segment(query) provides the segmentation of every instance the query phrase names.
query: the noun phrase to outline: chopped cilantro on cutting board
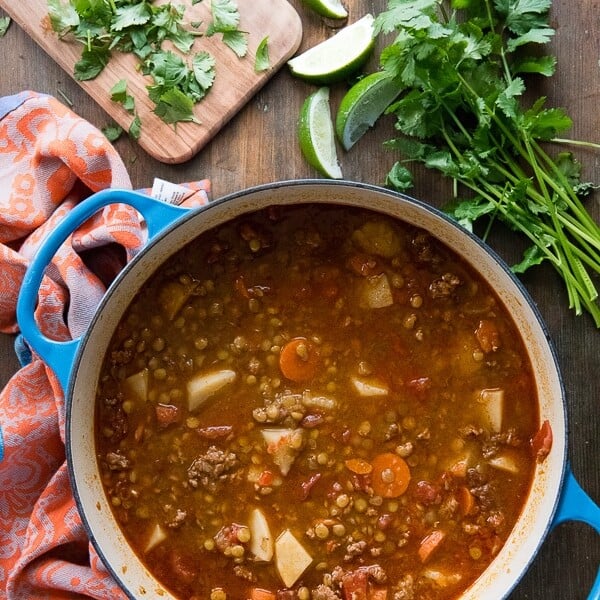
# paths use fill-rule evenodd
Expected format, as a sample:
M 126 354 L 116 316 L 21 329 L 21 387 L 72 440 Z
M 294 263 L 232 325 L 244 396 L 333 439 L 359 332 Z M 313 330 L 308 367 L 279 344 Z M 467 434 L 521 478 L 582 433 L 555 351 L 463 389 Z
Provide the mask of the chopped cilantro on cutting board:
M 185 7 L 169 3 L 157 5 L 148 0 L 106 0 L 102 1 L 82 0 L 48 0 L 48 16 L 53 29 L 61 38 L 71 36 L 82 44 L 81 56 L 74 67 L 74 77 L 82 82 L 96 78 L 108 64 L 114 52 L 131 53 L 138 57 L 140 71 L 154 82 L 147 86 L 149 96 L 155 106 L 154 111 L 165 123 L 174 124 L 178 122 L 200 122 L 194 115 L 194 107 L 210 90 L 217 74 L 216 60 L 205 49 L 190 55 L 196 37 L 221 34 L 223 43 L 242 59 L 247 53 L 247 33 L 239 30 L 240 17 L 236 2 L 232 0 L 211 0 L 211 21 L 207 23 L 185 23 Z M 133 98 L 125 94 L 126 82 L 120 81 L 111 92 L 113 100 L 122 104 L 131 114 L 134 110 Z M 163 42 L 170 42 L 175 50 L 163 47 Z

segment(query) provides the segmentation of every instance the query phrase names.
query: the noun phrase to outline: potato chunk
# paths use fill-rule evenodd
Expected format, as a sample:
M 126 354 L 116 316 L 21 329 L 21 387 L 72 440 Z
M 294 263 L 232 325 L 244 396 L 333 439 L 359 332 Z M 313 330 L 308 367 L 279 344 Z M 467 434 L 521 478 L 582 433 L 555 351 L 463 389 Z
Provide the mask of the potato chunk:
M 392 305 L 394 301 L 390 284 L 386 273 L 370 276 L 361 280 L 360 299 L 361 307 L 374 309 L 386 307 Z
M 267 445 L 267 452 L 273 456 L 273 461 L 279 468 L 282 475 L 288 474 L 298 453 L 304 444 L 304 431 L 300 429 L 276 428 L 262 429 L 262 435 Z
M 164 541 L 167 537 L 167 533 L 159 523 L 156 523 L 152 529 L 147 543 L 144 550 L 147 553 Z
M 312 557 L 308 553 L 299 541 L 298 541 L 288 528 L 280 534 L 275 543 L 275 561 L 277 570 L 285 586 L 289 588 L 293 586 L 312 561 Z
M 148 386 L 149 372 L 147 368 L 146 368 L 129 376 L 124 380 L 123 385 L 125 390 L 136 398 L 145 402 L 148 397 Z
M 256 508 L 251 511 L 249 521 L 249 528 L 251 532 L 250 550 L 257 560 L 267 562 L 272 560 L 274 552 L 274 541 L 266 517 L 260 509 Z
M 361 397 L 387 396 L 389 392 L 389 388 L 385 383 L 372 378 L 368 379 L 353 377 L 351 381 L 354 388 Z
M 209 398 L 231 383 L 236 379 L 237 375 L 235 371 L 227 369 L 198 374 L 188 381 L 187 386 L 188 407 L 191 412 L 200 406 Z
M 504 390 L 497 388 L 489 388 L 481 390 L 478 401 L 482 404 L 483 414 L 485 420 L 485 424 L 489 427 L 491 431 L 497 433 L 501 431 L 502 427 L 502 421 L 504 401 Z
M 178 281 L 168 281 L 160 290 L 158 296 L 158 303 L 168 320 L 172 321 L 189 298 L 194 290 L 193 285 L 186 285 Z
M 395 256 L 401 250 L 401 243 L 400 238 L 397 233 L 388 222 L 381 221 L 369 221 L 353 233 L 352 239 L 360 248 L 366 252 L 387 258 Z

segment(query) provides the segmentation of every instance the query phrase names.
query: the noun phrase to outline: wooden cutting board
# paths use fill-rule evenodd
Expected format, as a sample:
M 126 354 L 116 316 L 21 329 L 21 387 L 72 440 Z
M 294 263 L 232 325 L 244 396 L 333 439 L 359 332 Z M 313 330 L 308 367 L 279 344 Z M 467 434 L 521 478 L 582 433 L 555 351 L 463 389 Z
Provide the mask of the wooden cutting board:
M 195 106 L 195 115 L 201 124 L 180 122 L 175 126 L 166 124 L 153 113 L 154 104 L 148 97 L 146 86 L 151 80 L 136 69 L 138 62 L 134 56 L 115 53 L 102 73 L 92 81 L 77 82 L 126 132 L 133 118 L 122 106 L 110 100 L 110 90 L 120 79 L 127 79 L 127 92 L 134 97 L 136 109 L 142 123 L 139 145 L 152 156 L 164 163 L 181 163 L 192 158 L 298 49 L 302 36 L 302 25 L 299 15 L 287 0 L 237 0 L 240 18 L 239 29 L 248 33 L 248 53 L 242 60 L 221 42 L 219 34 L 209 37 L 202 36 L 196 40 L 193 51 L 206 50 L 216 59 L 216 75 L 214 83 L 206 96 Z M 46 0 L 0 0 L 0 5 L 72 78 L 74 65 L 80 56 L 82 47 L 79 42 L 60 40 L 49 24 Z M 173 0 L 173 4 L 186 6 L 185 22 L 201 21 L 206 24 L 212 21 L 209 0 L 192 5 L 191 0 Z M 269 70 L 257 73 L 254 68 L 256 51 L 262 39 L 268 35 Z

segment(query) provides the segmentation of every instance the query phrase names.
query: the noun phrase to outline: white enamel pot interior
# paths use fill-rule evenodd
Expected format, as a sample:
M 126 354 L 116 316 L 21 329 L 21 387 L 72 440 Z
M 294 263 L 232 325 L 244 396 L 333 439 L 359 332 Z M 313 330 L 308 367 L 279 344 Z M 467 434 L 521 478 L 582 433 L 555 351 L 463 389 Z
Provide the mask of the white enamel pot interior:
M 162 587 L 143 566 L 124 539 L 114 519 L 101 484 L 94 446 L 94 403 L 101 362 L 113 332 L 130 301 L 155 269 L 189 241 L 204 232 L 238 215 L 269 206 L 303 203 L 332 203 L 364 207 L 387 214 L 429 231 L 474 266 L 491 285 L 510 312 L 525 342 L 536 379 L 541 423 L 547 419 L 553 429 L 553 446 L 547 458 L 537 465 L 533 484 L 522 514 L 503 549 L 479 579 L 460 597 L 464 600 L 501 599 L 508 595 L 528 567 L 549 529 L 558 502 L 566 464 L 566 425 L 564 392 L 555 355 L 538 312 L 527 294 L 502 261 L 477 238 L 469 234 L 442 214 L 424 204 L 377 187 L 357 183 L 308 180 L 270 184 L 233 194 L 199 210 L 191 211 L 153 238 L 141 254 L 126 268 L 106 294 L 86 335 L 78 342 L 68 380 L 67 444 L 69 470 L 76 499 L 90 537 L 100 557 L 130 597 L 170 599 L 170 593 Z

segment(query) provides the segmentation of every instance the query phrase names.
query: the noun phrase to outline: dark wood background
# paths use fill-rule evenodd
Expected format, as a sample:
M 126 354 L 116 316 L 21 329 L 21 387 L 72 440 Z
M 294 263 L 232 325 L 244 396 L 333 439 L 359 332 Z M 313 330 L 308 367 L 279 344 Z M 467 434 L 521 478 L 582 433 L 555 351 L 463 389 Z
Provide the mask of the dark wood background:
M 181 165 L 167 165 L 155 161 L 125 136 L 114 143 L 129 171 L 134 188 L 150 186 L 155 175 L 176 183 L 208 177 L 212 180 L 214 197 L 264 182 L 319 176 L 304 161 L 297 146 L 295 127 L 301 104 L 314 87 L 292 78 L 285 67 L 234 117 L 208 146 L 190 161 Z M 577 317 L 567 309 L 566 298 L 557 275 L 550 269 L 542 266 L 525 275 L 522 280 L 540 309 L 558 353 L 567 393 L 569 425 L 569 455 L 576 477 L 596 502 L 600 502 L 600 469 L 599 464 L 600 420 L 599 333 L 589 316 Z M 553 24 L 557 32 L 550 49 L 558 58 L 557 73 L 550 80 L 530 82 L 532 93 L 548 96 L 548 105 L 564 107 L 573 119 L 572 138 L 600 142 L 600 0 L 555 0 L 552 10 Z M 567 523 L 550 533 L 528 571 L 511 596 L 512 600 L 538 599 L 573 600 L 586 597 L 600 563 L 600 538 L 592 529 L 579 523 Z M 60 98 L 63 93 L 72 103 L 72 109 L 98 127 L 108 124 L 109 118 L 90 97 L 13 23 L 0 42 L 0 97 L 28 89 L 48 93 Z M 381 184 L 396 157 L 382 146 L 382 142 L 393 136 L 393 122 L 384 118 L 348 153 L 339 152 L 345 179 Z M 439 207 L 449 198 L 451 184 L 435 174 L 418 171 L 413 196 Z M 324 39 L 330 32 L 327 24 L 303 7 L 300 0 L 290 0 L 301 16 L 304 24 L 303 50 Z M 509 263 L 517 262 L 524 244 L 515 234 L 498 229 L 489 242 Z M 0 388 L 19 367 L 12 349 L 12 336 L 0 334 Z M 600 151 L 573 149 L 583 165 L 585 178 L 600 183 Z M 346 0 L 351 20 L 386 7 L 385 0 Z M 600 220 L 599 194 L 589 199 L 589 211 Z M 331 105 L 336 106 L 345 89 L 341 85 L 332 89 Z M 376 67 L 376 54 L 369 65 Z

